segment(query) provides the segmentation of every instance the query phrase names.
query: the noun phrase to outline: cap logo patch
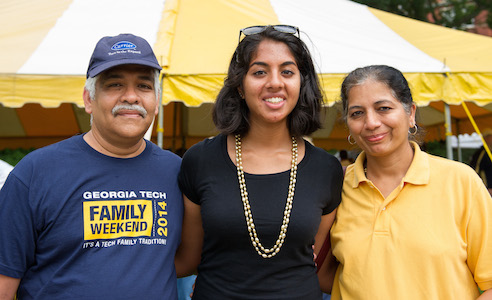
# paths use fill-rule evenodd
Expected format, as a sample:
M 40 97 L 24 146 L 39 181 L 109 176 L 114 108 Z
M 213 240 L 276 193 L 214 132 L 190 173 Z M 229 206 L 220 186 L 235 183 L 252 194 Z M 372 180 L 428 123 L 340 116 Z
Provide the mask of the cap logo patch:
M 121 41 L 119 42 L 114 44 L 111 48 L 111 50 L 123 50 L 136 49 L 136 45 L 130 42 L 126 41 Z

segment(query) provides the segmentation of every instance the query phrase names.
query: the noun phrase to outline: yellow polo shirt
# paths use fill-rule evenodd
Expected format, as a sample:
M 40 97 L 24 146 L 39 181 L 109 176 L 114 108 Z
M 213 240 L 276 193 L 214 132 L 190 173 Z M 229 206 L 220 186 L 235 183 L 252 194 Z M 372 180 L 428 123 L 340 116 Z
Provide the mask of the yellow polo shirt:
M 365 154 L 361 153 L 355 163 L 347 168 L 343 187 L 342 202 L 338 208 L 336 220 L 331 230 L 333 253 L 340 262 L 333 286 L 332 300 L 396 299 L 400 300 L 435 299 L 457 300 L 476 299 L 479 295 L 477 284 L 483 291 L 492 288 L 492 199 L 478 175 L 468 165 L 423 153 L 416 143 L 412 143 L 415 153 L 411 166 L 399 186 L 385 199 L 380 192 L 365 175 L 363 169 Z

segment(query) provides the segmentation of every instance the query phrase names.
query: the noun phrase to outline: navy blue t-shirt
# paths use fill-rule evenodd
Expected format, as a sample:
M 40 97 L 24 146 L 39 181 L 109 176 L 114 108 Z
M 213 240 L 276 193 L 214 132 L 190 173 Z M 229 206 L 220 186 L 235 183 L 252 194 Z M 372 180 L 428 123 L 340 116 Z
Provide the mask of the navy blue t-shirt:
M 176 180 L 181 161 L 178 156 L 147 141 L 145 150 L 137 157 L 124 159 L 106 156 L 96 151 L 87 144 L 80 135 L 35 151 L 26 156 L 12 171 L 0 193 L 0 274 L 21 279 L 18 294 L 20 299 L 177 299 L 174 257 L 180 239 L 183 209 L 182 197 Z

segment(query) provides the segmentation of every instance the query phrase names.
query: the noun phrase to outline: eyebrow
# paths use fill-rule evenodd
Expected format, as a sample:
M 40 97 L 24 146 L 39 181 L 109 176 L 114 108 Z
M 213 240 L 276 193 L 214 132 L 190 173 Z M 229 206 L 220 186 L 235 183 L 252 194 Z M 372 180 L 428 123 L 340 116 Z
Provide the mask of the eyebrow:
M 108 73 L 102 78 L 102 82 L 112 79 L 121 79 L 125 77 L 120 74 L 121 73 Z M 153 81 L 152 77 L 149 75 L 138 75 L 138 79 L 148 81 Z
M 250 67 L 254 65 L 267 66 L 268 66 L 268 64 L 264 62 L 260 61 L 256 61 L 252 63 L 251 63 Z M 284 62 L 280 65 L 283 66 L 292 65 L 297 66 L 297 64 L 293 61 L 288 61 Z
M 138 78 L 142 80 L 153 81 L 153 78 L 151 76 L 147 75 L 139 75 Z
M 393 103 L 393 101 L 384 99 L 383 100 L 379 100 L 374 103 L 376 105 L 381 105 L 387 103 Z M 353 105 L 355 106 L 350 106 L 349 105 L 348 110 L 352 109 L 356 109 L 364 107 L 361 105 Z
M 377 105 L 379 105 L 387 103 L 393 103 L 393 101 L 385 99 L 381 99 L 383 100 L 379 100 L 374 103 Z
M 363 106 L 357 105 L 353 105 L 355 106 L 349 106 L 347 109 L 347 110 L 358 109 L 362 107 Z

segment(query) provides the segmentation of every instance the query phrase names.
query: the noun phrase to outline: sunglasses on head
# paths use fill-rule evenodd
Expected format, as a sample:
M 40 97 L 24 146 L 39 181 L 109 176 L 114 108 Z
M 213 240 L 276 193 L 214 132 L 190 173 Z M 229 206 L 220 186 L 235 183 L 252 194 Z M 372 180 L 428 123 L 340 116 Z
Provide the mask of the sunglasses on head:
M 299 28 L 295 26 L 289 25 L 266 25 L 264 26 L 258 25 L 256 26 L 252 26 L 241 29 L 239 33 L 238 44 L 241 42 L 241 34 L 245 34 L 243 35 L 246 36 L 257 34 L 258 34 L 264 31 L 269 27 L 273 28 L 275 30 L 283 33 L 287 33 L 295 35 L 297 34 L 297 37 L 300 38 Z M 236 62 L 239 62 L 238 54 L 236 51 Z
M 259 26 L 252 26 L 241 29 L 240 28 L 238 43 L 238 45 L 241 40 L 241 34 L 243 34 L 246 36 L 257 34 L 258 34 L 264 31 L 269 27 L 271 27 L 275 30 L 280 32 L 292 34 L 297 34 L 298 38 L 299 36 L 299 28 L 295 26 L 287 25 L 269 25 L 261 26 L 257 25 Z

